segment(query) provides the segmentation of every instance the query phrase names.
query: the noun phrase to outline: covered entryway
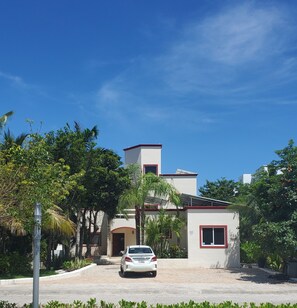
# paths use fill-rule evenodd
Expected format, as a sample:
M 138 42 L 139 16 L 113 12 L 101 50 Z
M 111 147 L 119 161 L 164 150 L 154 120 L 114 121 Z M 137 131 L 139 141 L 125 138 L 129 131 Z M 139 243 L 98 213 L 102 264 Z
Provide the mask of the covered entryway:
M 110 238 L 112 242 L 110 242 L 110 248 L 109 252 L 110 252 L 109 256 L 119 256 L 121 252 L 125 250 L 126 246 L 133 245 L 136 243 L 135 228 L 127 227 L 120 227 L 122 228 L 118 228 L 111 230 L 111 236 Z
M 113 233 L 112 242 L 113 243 L 112 248 L 112 256 L 120 256 L 122 250 L 123 251 L 125 248 L 125 234 L 123 233 Z

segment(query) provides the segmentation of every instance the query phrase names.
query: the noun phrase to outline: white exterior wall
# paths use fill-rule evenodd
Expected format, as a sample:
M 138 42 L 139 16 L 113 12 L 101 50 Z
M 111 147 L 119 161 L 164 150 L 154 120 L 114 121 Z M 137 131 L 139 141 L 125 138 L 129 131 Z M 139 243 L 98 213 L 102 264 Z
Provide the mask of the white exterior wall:
M 239 227 L 239 215 L 235 211 L 224 209 L 188 209 L 187 212 L 188 234 L 188 261 L 202 267 L 213 268 L 232 268 L 240 267 L 240 252 Z M 227 226 L 227 238 L 228 248 L 200 248 L 200 226 Z
M 138 147 L 136 148 L 135 148 L 125 151 L 125 163 L 126 165 L 133 164 L 137 164 L 141 165 L 140 148 Z
M 162 176 L 166 181 L 174 186 L 178 191 L 178 192 L 193 195 L 197 195 L 197 177 L 196 175 L 190 176 L 189 175 L 185 176 L 179 176 L 181 175 L 176 176 L 172 175 L 173 176 L 167 175 L 163 175 L 165 176 Z
M 141 168 L 143 172 L 143 166 L 145 165 L 149 165 L 153 164 L 154 165 L 158 165 L 158 176 L 161 172 L 161 148 L 159 147 L 154 147 L 150 148 L 144 147 L 141 150 Z
M 112 231 L 119 228 L 134 228 L 135 230 L 135 219 L 133 218 L 126 219 L 124 218 L 115 218 L 117 219 L 113 219 L 110 224 L 110 230 Z
M 143 170 L 143 166 L 146 165 L 158 165 L 158 176 L 161 172 L 161 146 L 155 145 L 143 145 L 145 146 L 141 146 L 129 149 L 125 151 L 125 163 L 126 165 L 131 164 L 139 164 L 141 167 L 142 172 Z
M 252 178 L 252 174 L 243 174 L 240 179 L 240 182 L 243 184 L 251 184 Z

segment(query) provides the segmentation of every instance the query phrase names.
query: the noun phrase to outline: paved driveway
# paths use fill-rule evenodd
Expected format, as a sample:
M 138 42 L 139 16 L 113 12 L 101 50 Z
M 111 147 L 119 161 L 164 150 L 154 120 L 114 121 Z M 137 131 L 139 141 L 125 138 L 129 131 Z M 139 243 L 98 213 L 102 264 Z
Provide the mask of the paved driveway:
M 118 264 L 104 265 L 93 265 L 79 272 L 40 279 L 40 303 L 46 303 L 52 300 L 57 300 L 65 303 L 69 303 L 78 300 L 85 302 L 91 298 L 96 298 L 98 303 L 103 300 L 109 303 L 117 303 L 122 299 L 139 302 L 144 301 L 150 304 L 162 303 L 169 304 L 193 300 L 197 302 L 206 301 L 214 302 L 231 301 L 239 303 L 249 302 L 297 303 L 297 283 L 280 281 L 269 277 L 269 274 L 261 270 L 248 268 L 231 270 L 194 268 L 188 267 L 184 269 L 167 267 L 165 263 L 160 262 L 157 278 L 140 275 L 132 275 L 126 279 L 120 276 Z M 32 302 L 32 279 L 6 284 L 2 281 L 0 285 L 0 300 L 7 300 L 21 305 Z

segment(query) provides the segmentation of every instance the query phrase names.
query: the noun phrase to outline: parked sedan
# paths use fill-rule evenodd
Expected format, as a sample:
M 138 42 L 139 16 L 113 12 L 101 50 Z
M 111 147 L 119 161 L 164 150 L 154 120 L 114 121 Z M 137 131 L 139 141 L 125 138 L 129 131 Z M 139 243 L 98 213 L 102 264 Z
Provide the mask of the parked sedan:
M 140 245 L 134 245 L 132 246 L 127 246 L 122 256 L 121 261 L 120 269 L 123 276 L 126 276 L 127 273 L 136 272 L 151 273 L 154 278 L 157 274 L 157 258 L 150 246 Z

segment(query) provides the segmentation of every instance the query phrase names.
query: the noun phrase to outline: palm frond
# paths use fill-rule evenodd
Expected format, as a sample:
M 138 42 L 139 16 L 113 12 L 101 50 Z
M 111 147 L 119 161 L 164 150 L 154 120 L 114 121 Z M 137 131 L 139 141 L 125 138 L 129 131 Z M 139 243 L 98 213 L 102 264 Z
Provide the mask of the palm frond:
M 48 223 L 44 224 L 44 229 L 52 232 L 56 232 L 67 236 L 71 236 L 74 235 L 75 231 L 75 224 L 68 218 L 61 213 L 61 209 L 57 206 L 56 206 L 52 208 L 51 208 L 46 211 L 47 217 L 47 222 Z

